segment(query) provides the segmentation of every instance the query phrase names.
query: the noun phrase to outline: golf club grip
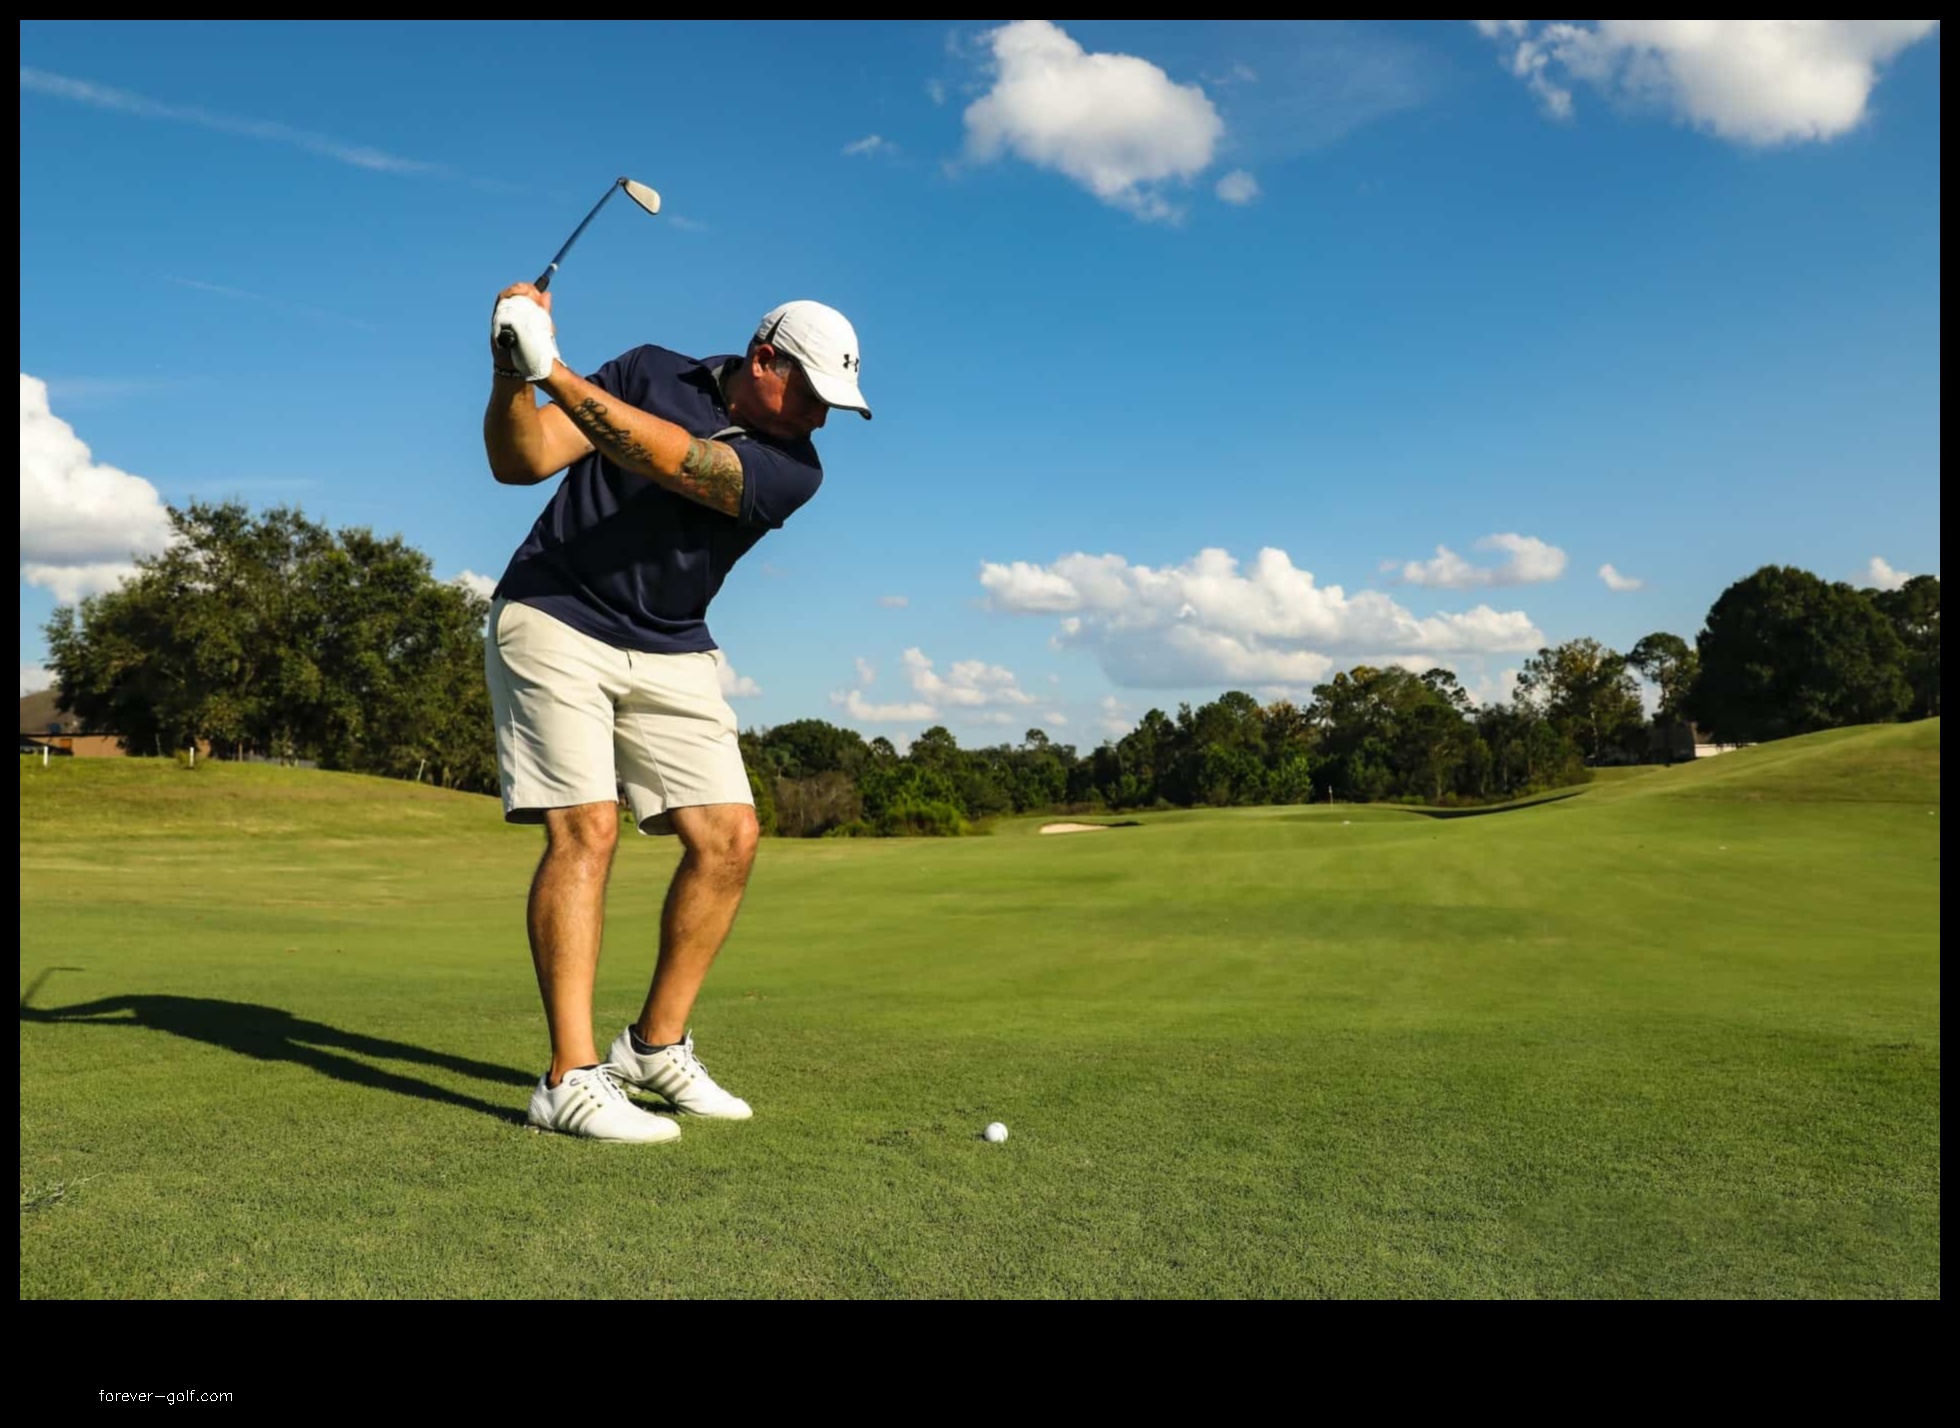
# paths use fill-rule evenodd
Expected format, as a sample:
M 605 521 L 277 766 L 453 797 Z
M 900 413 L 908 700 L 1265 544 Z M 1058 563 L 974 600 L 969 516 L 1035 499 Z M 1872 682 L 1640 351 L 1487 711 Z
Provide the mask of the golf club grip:
M 516 336 L 512 329 L 505 327 L 499 331 L 497 338 L 498 346 L 507 351 L 516 346 Z M 558 265 L 554 261 L 539 277 L 533 285 L 541 293 L 548 291 L 551 279 Z

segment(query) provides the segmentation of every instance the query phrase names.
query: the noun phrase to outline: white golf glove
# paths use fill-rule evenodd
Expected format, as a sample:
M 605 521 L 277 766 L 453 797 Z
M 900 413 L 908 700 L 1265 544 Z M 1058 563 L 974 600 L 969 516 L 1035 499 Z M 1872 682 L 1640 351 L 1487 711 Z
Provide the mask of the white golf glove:
M 491 333 L 498 368 L 512 370 L 534 383 L 549 377 L 556 362 L 562 360 L 555 344 L 551 319 L 541 306 L 526 296 L 513 296 L 500 299 L 493 310 Z

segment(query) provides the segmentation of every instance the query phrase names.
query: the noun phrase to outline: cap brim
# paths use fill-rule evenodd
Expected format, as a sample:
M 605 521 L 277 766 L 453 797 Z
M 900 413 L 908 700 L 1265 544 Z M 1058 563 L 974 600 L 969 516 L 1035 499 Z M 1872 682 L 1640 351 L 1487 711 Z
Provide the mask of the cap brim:
M 855 381 L 845 378 L 818 372 L 805 363 L 802 368 L 814 391 L 828 406 L 856 411 L 867 420 L 872 414 Z

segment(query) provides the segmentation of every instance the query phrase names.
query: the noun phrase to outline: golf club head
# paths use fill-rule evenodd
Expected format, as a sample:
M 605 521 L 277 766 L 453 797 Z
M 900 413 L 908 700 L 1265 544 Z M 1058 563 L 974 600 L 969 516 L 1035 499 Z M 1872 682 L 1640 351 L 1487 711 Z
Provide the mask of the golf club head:
M 661 199 L 657 191 L 647 185 L 622 177 L 619 182 L 629 196 L 648 213 L 657 215 L 661 208 Z

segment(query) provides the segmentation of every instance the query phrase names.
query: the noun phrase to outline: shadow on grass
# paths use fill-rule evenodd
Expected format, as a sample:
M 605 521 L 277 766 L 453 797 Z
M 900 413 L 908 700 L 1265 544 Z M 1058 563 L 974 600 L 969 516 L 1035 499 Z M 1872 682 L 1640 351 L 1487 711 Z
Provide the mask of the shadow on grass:
M 38 1008 L 30 1003 L 49 974 L 44 971 L 20 997 L 20 1022 L 133 1027 L 164 1032 L 220 1048 L 258 1061 L 295 1063 L 342 1082 L 480 1112 L 505 1122 L 523 1124 L 524 1112 L 507 1105 L 499 1105 L 352 1059 L 355 1055 L 404 1062 L 528 1090 L 536 1079 L 518 1070 L 329 1026 L 273 1007 L 215 999 L 160 994 L 115 996 L 67 1006 Z
M 1540 807 L 1577 797 L 1587 790 L 1577 790 L 1495 805 L 1446 808 L 1404 804 L 1384 805 L 1397 810 L 1435 819 L 1449 819 L 1495 815 Z

